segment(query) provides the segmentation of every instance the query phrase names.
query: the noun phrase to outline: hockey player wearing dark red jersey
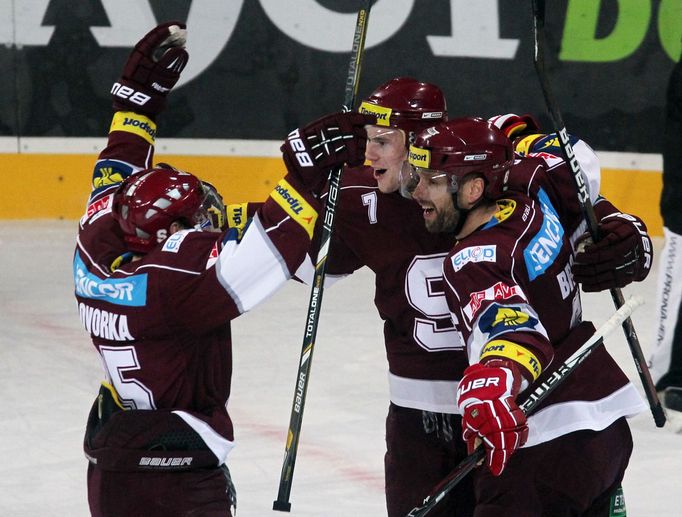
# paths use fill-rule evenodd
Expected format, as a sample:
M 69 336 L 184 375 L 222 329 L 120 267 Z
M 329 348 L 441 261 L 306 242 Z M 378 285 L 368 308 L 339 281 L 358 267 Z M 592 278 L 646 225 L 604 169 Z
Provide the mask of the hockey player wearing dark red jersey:
M 344 169 L 326 272 L 328 284 L 365 266 L 372 270 L 376 276 L 374 301 L 384 324 L 384 337 L 389 369 L 390 402 L 386 424 L 385 486 L 388 516 L 402 517 L 466 455 L 466 449 L 457 435 L 460 423 L 452 394 L 467 363 L 459 336 L 451 324 L 443 290 L 441 269 L 443 259 L 454 243 L 451 235 L 432 235 L 424 229 L 419 207 L 399 194 L 399 172 L 407 156 L 408 145 L 417 132 L 447 117 L 447 107 L 442 91 L 435 85 L 400 76 L 380 86 L 361 103 L 359 112 L 377 116 L 377 124 L 367 127 L 368 139 L 366 153 L 369 166 Z M 434 515 L 470 516 L 473 503 L 471 486 L 464 483 L 444 500 Z M 297 271 L 297 276 L 307 281 L 312 281 L 312 267 Z
M 424 229 L 422 213 L 418 206 L 399 195 L 400 171 L 408 155 L 408 146 L 420 131 L 447 118 L 447 106 L 442 92 L 437 86 L 406 77 L 397 77 L 380 86 L 361 103 L 359 111 L 377 116 L 377 125 L 368 126 L 367 158 L 369 166 L 344 169 L 327 267 L 327 283 L 332 282 L 367 265 L 376 275 L 374 300 L 384 324 L 384 337 L 389 369 L 388 377 L 390 402 L 386 423 L 385 490 L 389 517 L 406 515 L 465 456 L 466 450 L 457 436 L 461 421 L 453 396 L 465 368 L 468 364 L 459 332 L 452 326 L 442 278 L 442 261 L 456 241 L 451 234 L 433 234 Z M 466 478 L 432 511 L 432 515 L 472 515 L 474 491 Z M 531 118 L 511 115 L 500 116 L 498 122 L 511 138 L 534 133 L 538 128 Z M 592 172 L 591 182 L 598 191 L 599 170 L 594 153 L 581 141 L 574 143 L 583 166 Z M 547 155 L 558 152 L 543 135 L 535 135 L 535 144 L 526 147 L 543 149 Z M 296 272 L 303 280 L 312 281 L 312 267 L 308 265 Z M 589 271 L 583 276 L 587 286 L 596 277 Z M 599 259 L 587 261 L 601 268 Z
M 465 371 L 455 398 L 462 415 L 463 437 L 470 450 L 481 440 L 486 451 L 486 468 L 474 471 L 475 517 L 507 515 L 542 516 L 608 516 L 623 477 L 633 447 L 626 418 L 647 408 L 638 392 L 603 347 L 598 348 L 527 420 L 518 407 L 536 382 L 544 380 L 595 331 L 593 325 L 583 321 L 579 292 L 570 269 L 585 227 L 569 167 L 553 154 L 531 153 L 523 158 L 514 155 L 511 142 L 497 126 L 481 119 L 464 118 L 441 123 L 421 133 L 410 148 L 409 163 L 401 173 L 401 190 L 420 204 L 425 225 L 431 232 L 451 234 L 457 241 L 443 263 L 446 296 L 454 324 L 463 336 L 470 365 Z M 591 193 L 601 225 L 622 215 L 611 204 Z M 645 277 L 651 260 L 650 242 L 639 244 L 638 261 Z
M 106 148 L 101 152 L 94 169 L 92 194 L 79 226 L 73 269 L 79 315 L 102 361 L 106 378 L 89 416 L 83 448 L 88 459 L 88 499 L 92 516 L 229 516 L 236 499 L 225 460 L 233 445 L 233 426 L 225 405 L 229 399 L 232 368 L 230 321 L 263 301 L 284 283 L 302 262 L 310 245 L 319 207 L 316 199 L 330 169 L 345 163 L 359 165 L 364 161 L 365 125 L 376 119 L 355 113 L 330 115 L 290 134 L 283 148 L 292 149 L 296 160 L 287 164 L 288 172 L 256 213 L 242 235 L 226 226 L 225 206 L 215 189 L 192 174 L 162 164 L 152 168 L 157 117 L 187 61 L 185 26 L 177 21 L 158 25 L 137 43 L 112 91 L 115 111 Z M 329 136 L 336 144 L 311 153 L 311 139 L 324 144 Z

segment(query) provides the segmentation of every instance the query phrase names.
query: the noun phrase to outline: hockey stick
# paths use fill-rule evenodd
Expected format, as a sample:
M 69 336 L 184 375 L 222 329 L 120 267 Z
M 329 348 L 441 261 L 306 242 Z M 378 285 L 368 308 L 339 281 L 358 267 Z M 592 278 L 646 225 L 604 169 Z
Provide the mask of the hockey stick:
M 277 499 L 273 503 L 273 510 L 289 512 L 292 506 L 289 500 L 302 423 L 303 414 L 322 299 L 327 260 L 337 204 L 342 171 L 342 166 L 331 171 L 321 237 L 321 244 L 317 254 L 315 269 L 307 315 L 303 341 L 293 400 Z M 358 11 L 351 55 L 345 87 L 344 111 L 352 111 L 357 95 L 369 15 L 371 7 L 371 0 L 366 0 L 364 7 Z
M 563 363 L 559 367 L 550 377 L 536 387 L 526 400 L 518 407 L 529 417 L 537 408 L 540 403 L 552 392 L 599 346 L 603 343 L 603 339 L 629 318 L 633 311 L 645 302 L 641 296 L 634 296 L 629 299 L 602 325 L 595 332 L 586 342 Z M 432 491 L 424 500 L 422 505 L 414 508 L 408 513 L 406 517 L 422 517 L 426 515 L 470 472 L 485 458 L 485 447 L 479 446 L 476 450 L 456 466 Z
M 587 189 L 583 172 L 574 152 L 557 103 L 552 93 L 544 64 L 545 39 L 545 0 L 532 0 L 535 48 L 534 57 L 534 64 L 541 86 L 548 111 L 558 138 L 564 159 L 570 165 L 577 189 L 578 199 L 586 220 L 589 232 L 594 242 L 599 240 L 599 233 L 598 222 Z M 666 417 L 658 397 L 633 324 L 629 318 L 623 322 L 623 329 L 655 422 L 657 427 L 664 427 Z M 616 308 L 621 307 L 624 302 L 624 297 L 620 288 L 611 288 L 610 293 Z

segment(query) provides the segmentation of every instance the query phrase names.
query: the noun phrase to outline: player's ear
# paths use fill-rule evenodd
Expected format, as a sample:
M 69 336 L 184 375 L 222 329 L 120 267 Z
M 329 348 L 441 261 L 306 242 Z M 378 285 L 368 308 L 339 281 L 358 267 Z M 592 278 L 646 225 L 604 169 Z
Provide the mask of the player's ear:
M 465 179 L 460 187 L 460 202 L 465 207 L 473 206 L 484 194 L 486 185 L 485 180 L 482 176 L 477 175 L 475 176 L 470 176 Z
M 170 225 L 169 230 L 169 235 L 171 235 L 179 231 L 188 228 L 179 220 L 175 221 Z

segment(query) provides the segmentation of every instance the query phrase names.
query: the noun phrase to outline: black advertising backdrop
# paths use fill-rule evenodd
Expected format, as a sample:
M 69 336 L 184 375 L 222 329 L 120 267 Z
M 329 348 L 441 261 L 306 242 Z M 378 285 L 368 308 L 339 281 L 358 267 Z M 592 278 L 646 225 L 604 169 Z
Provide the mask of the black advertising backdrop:
M 358 0 L 240 0 L 138 1 L 138 6 L 159 21 L 178 19 L 189 22 L 191 60 L 201 65 L 171 96 L 170 108 L 161 121 L 160 137 L 281 140 L 292 128 L 341 107 L 355 13 L 362 3 Z M 667 79 L 679 54 L 682 19 L 682 0 L 549 0 L 547 19 L 551 53 L 547 67 L 568 128 L 600 150 L 658 153 Z M 532 64 L 533 46 L 530 0 L 379 0 L 374 6 L 368 32 L 368 44 L 360 87 L 360 97 L 395 75 L 408 75 L 440 85 L 445 91 L 451 116 L 531 112 L 550 127 Z M 110 107 L 108 92 L 140 30 L 124 20 L 133 14 L 94 0 L 53 0 L 41 2 L 13 2 L 12 11 L 0 21 L 6 42 L 0 49 L 0 63 L 4 76 L 0 86 L 0 136 L 101 136 L 108 130 Z M 107 29 L 108 39 L 96 34 Z M 143 15 L 134 13 L 138 26 Z

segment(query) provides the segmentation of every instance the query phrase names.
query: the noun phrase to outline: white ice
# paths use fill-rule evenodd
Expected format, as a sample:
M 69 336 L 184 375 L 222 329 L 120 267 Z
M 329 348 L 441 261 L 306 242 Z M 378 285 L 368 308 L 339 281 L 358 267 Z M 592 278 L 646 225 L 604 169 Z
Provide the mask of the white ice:
M 76 222 L 2 221 L 0 225 L 0 498 L 0 516 L 54 516 L 77 517 L 88 515 L 85 484 L 86 461 L 80 448 L 86 417 L 101 380 L 101 365 L 80 324 L 73 295 L 71 264 Z M 374 279 L 365 269 L 325 291 L 291 496 L 292 517 L 385 516 L 383 488 L 384 420 L 387 407 L 387 370 L 380 321 L 372 302 Z M 239 517 L 260 517 L 281 514 L 271 510 L 277 491 L 309 296 L 309 288 L 291 282 L 270 301 L 233 322 L 235 371 L 229 408 L 235 423 L 237 446 L 228 459 L 239 496 Z M 630 421 L 636 447 L 623 485 L 630 517 L 679 517 L 682 513 L 682 435 L 656 428 L 648 410 Z M 654 307 L 656 270 L 645 282 L 624 289 L 625 294 L 642 293 L 648 303 L 632 316 L 646 355 L 650 349 L 655 325 Z M 584 296 L 584 314 L 599 325 L 614 311 L 609 293 Z M 609 338 L 608 347 L 637 385 L 641 386 L 622 331 Z

